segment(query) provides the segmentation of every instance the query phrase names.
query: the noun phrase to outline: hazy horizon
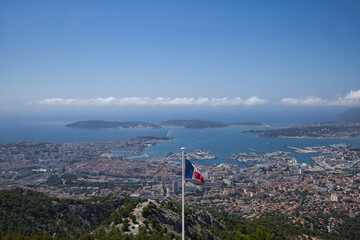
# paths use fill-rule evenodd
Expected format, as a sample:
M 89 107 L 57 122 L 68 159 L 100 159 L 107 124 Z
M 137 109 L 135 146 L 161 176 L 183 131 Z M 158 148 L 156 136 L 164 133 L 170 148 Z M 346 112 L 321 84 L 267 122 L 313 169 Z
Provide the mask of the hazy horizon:
M 339 107 L 325 107 L 319 108 L 289 107 L 285 108 L 281 107 L 274 108 L 254 107 L 188 107 L 178 106 L 176 107 L 138 107 L 128 108 L 124 107 L 116 110 L 107 108 L 102 108 L 87 110 L 71 109 L 50 109 L 46 111 L 42 110 L 32 111 L 9 111 L 3 112 L 0 121 L 24 122 L 61 122 L 65 123 L 78 121 L 91 120 L 120 121 L 143 121 L 156 123 L 172 119 L 176 119 L 191 120 L 196 119 L 213 121 L 234 122 L 256 122 L 268 124 L 304 124 L 316 122 L 326 122 L 336 120 L 337 116 L 349 108 Z

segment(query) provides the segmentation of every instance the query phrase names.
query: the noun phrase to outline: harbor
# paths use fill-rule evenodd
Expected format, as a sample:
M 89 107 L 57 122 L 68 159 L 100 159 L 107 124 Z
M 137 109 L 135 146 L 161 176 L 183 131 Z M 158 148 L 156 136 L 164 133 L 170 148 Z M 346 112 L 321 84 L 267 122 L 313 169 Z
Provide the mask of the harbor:
M 189 151 L 185 153 L 185 158 L 189 160 L 202 160 L 217 159 L 217 157 L 209 152 L 209 151 L 195 150 L 197 151 Z M 181 159 L 181 153 L 177 153 L 169 152 L 166 157 L 165 159 L 168 160 L 177 160 Z

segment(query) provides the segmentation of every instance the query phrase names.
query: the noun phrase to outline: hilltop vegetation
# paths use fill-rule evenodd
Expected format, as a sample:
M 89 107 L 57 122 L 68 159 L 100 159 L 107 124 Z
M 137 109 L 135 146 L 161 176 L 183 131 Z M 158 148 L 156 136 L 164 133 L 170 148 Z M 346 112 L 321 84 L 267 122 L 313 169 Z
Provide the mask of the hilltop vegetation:
M 87 240 L 124 239 L 128 240 L 163 239 L 181 239 L 181 207 L 171 202 L 163 203 L 152 200 L 142 200 L 134 199 L 124 196 L 118 197 L 94 198 L 86 200 L 62 200 L 49 197 L 41 193 L 19 189 L 0 191 L 0 239 L 39 239 L 76 239 Z M 296 217 L 289 221 L 289 217 L 274 214 L 251 220 L 240 219 L 242 217 L 227 216 L 225 212 L 220 213 L 211 208 L 211 213 L 207 210 L 188 207 L 185 211 L 186 235 L 188 239 L 203 240 L 215 239 L 230 240 L 269 240 L 292 239 L 309 239 L 311 238 L 336 240 L 347 239 L 360 239 L 360 217 L 350 218 L 338 215 L 332 215 L 343 222 L 330 233 L 317 229 L 311 229 L 295 221 Z M 331 215 L 324 215 L 320 218 L 325 223 L 330 219 Z
M 124 199 L 118 198 L 94 198 L 90 200 L 56 199 L 35 191 L 17 189 L 12 190 L 6 190 L 0 191 L 0 232 L 11 233 L 17 233 L 28 236 L 33 236 L 39 233 L 43 234 L 47 233 L 52 235 L 57 234 L 65 237 L 76 238 L 85 233 L 93 230 L 101 223 L 108 218 L 111 213 L 120 205 L 124 204 Z

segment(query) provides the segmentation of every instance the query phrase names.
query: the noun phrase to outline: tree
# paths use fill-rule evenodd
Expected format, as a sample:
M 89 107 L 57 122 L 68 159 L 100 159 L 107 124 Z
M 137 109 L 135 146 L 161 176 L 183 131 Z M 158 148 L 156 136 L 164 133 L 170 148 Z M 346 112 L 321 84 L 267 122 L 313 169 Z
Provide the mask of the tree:
M 125 218 L 122 224 L 122 231 L 125 232 L 129 230 L 129 225 L 130 227 L 129 221 L 130 220 L 126 218 L 126 220 Z
M 275 236 L 273 233 L 269 233 L 265 232 L 264 227 L 260 225 L 256 228 L 256 232 L 250 235 L 251 236 L 242 234 L 240 231 L 238 231 L 236 232 L 235 239 L 238 240 L 272 240 L 276 237 Z

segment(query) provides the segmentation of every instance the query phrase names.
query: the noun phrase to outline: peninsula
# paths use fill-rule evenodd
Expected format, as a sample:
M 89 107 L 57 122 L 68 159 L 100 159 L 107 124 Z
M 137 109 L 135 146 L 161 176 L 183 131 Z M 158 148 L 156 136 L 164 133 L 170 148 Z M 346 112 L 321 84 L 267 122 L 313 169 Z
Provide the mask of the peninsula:
M 328 123 L 326 124 L 319 124 L 318 126 L 308 125 L 304 125 L 286 128 L 287 129 L 279 129 L 267 130 L 263 132 L 260 136 L 269 137 L 273 137 L 296 138 L 341 138 L 356 137 L 360 136 L 360 125 L 341 125 Z
M 214 121 L 194 120 L 167 120 L 169 121 L 161 122 L 160 125 L 163 126 L 174 126 L 178 127 L 194 129 L 215 128 L 220 128 L 232 126 L 247 126 L 245 125 L 252 126 L 266 126 L 265 124 L 259 123 L 250 122 L 236 123 L 230 123 Z
M 161 122 L 160 125 L 163 126 L 176 126 L 178 127 L 198 129 L 205 128 L 219 128 L 226 127 L 230 126 L 226 123 L 213 121 L 193 120 L 167 120 L 169 121 Z
M 80 121 L 73 123 L 67 124 L 66 127 L 78 128 L 99 129 L 122 128 L 161 128 L 159 125 L 151 123 L 145 122 L 136 121 L 128 122 L 113 122 L 98 120 L 89 120 L 87 121 Z
M 350 108 L 343 113 L 338 116 L 336 121 L 328 122 L 315 123 L 304 125 L 293 126 L 288 128 L 282 129 L 276 129 L 266 130 L 261 133 L 260 136 L 269 137 L 299 138 L 337 138 L 360 137 L 360 108 Z M 249 133 L 256 133 L 257 130 L 250 130 Z
M 67 124 L 66 127 L 78 128 L 97 129 L 104 129 L 137 128 L 159 128 L 171 126 L 193 129 L 219 128 L 233 126 L 243 126 L 247 125 L 252 126 L 266 126 L 265 124 L 259 123 L 248 122 L 238 123 L 228 123 L 215 121 L 193 120 L 170 120 L 159 123 L 160 124 L 139 121 L 119 122 L 114 122 L 99 120 L 90 120 L 86 121 L 80 121 L 72 123 Z

